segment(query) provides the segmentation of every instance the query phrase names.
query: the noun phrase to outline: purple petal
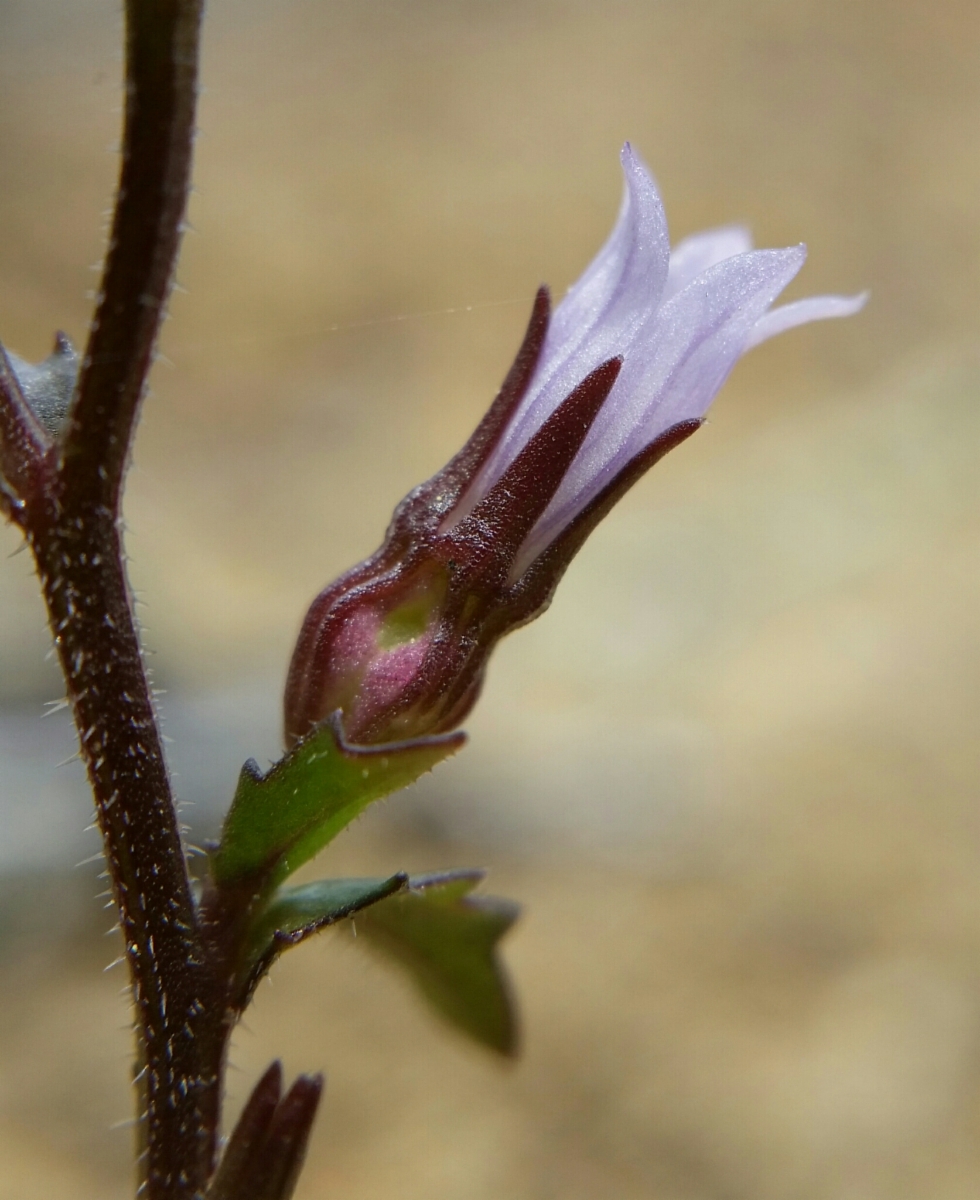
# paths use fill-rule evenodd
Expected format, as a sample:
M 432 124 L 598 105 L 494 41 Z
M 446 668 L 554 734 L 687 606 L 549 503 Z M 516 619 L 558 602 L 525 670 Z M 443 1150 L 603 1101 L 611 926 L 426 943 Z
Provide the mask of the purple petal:
M 666 280 L 669 260 L 669 240 L 663 208 L 652 177 L 627 142 L 621 156 L 627 189 L 615 230 L 597 256 L 555 310 L 534 380 L 493 455 L 489 458 L 464 505 L 472 506 L 473 498 L 484 494 L 564 398 L 588 375 L 603 362 L 619 354 L 641 324 L 656 308 Z
M 673 424 L 702 417 L 744 349 L 751 331 L 774 300 L 801 268 L 805 259 L 805 246 L 779 250 L 755 251 L 724 260 L 699 276 L 633 333 L 629 344 L 621 350 L 625 363 L 616 384 L 554 498 L 523 544 L 513 571 L 516 576 L 527 567 L 558 533 L 638 452 Z
M 750 333 L 745 349 L 751 349 L 772 337 L 795 327 L 812 321 L 853 315 L 863 308 L 869 296 L 868 291 L 851 297 L 831 295 L 810 297 L 781 306 L 763 315 Z
M 645 304 L 654 305 L 658 302 L 667 278 L 670 248 L 666 219 L 661 200 L 652 175 L 627 142 L 620 153 L 624 179 L 624 194 L 616 224 L 609 238 L 578 280 L 571 287 L 554 312 L 546 350 L 558 356 L 568 356 L 587 334 L 590 328 L 615 316 L 610 310 L 626 291 L 631 295 L 638 286 Z
M 664 304 L 702 273 L 718 263 L 752 249 L 752 237 L 744 226 L 732 225 L 702 232 L 684 239 L 671 251 L 668 275 L 660 303 Z

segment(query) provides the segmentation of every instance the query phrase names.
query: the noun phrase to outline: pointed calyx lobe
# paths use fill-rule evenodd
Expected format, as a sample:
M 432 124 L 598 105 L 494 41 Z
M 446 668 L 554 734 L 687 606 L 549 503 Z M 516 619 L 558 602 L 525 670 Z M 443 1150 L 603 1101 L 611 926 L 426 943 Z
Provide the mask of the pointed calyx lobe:
M 501 636 L 532 619 L 547 606 L 559 579 L 590 530 L 647 467 L 700 424 L 686 421 L 632 458 L 609 485 L 579 513 L 530 566 L 515 577 L 513 566 L 523 544 L 555 495 L 619 376 L 623 358 L 615 356 L 598 365 L 565 397 L 480 496 L 473 497 L 474 484 L 521 403 L 538 366 L 549 325 L 550 305 L 547 288 L 538 290 L 524 342 L 496 400 L 466 445 L 442 471 L 408 495 L 396 510 L 383 546 L 371 557 L 320 594 L 307 615 L 290 668 L 286 692 L 286 736 L 291 745 L 339 709 L 350 742 L 381 743 L 444 732 L 461 722 L 478 696 L 488 655 Z
M 323 1086 L 322 1076 L 299 1076 L 286 1094 L 282 1096 L 282 1066 L 277 1060 L 268 1069 L 256 1085 L 225 1148 L 222 1159 L 206 1193 L 206 1200 L 288 1200 L 292 1196 L 303 1161 Z

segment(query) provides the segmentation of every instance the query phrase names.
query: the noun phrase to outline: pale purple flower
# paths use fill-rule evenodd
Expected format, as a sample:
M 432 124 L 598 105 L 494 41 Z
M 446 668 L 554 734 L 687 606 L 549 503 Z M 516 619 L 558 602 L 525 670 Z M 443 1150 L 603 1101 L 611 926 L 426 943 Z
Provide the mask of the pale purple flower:
M 399 504 L 381 549 L 322 592 L 310 607 L 294 653 L 285 695 L 287 740 L 293 743 L 340 710 L 346 734 L 354 740 L 382 742 L 451 730 L 465 717 L 479 693 L 487 661 L 498 639 L 545 610 L 565 569 L 595 525 L 653 462 L 693 433 L 739 356 L 772 335 L 812 320 L 855 313 L 866 297 L 815 297 L 772 309 L 772 304 L 805 262 L 805 247 L 755 251 L 744 228 L 726 227 L 688 238 L 671 253 L 663 209 L 652 177 L 627 144 L 621 155 L 627 188 L 618 221 L 607 243 L 551 316 L 547 288 L 539 290 L 523 345 L 498 397 L 468 442 L 448 465 Z
M 677 423 L 702 417 L 740 356 L 770 337 L 812 320 L 853 315 L 865 304 L 866 296 L 816 296 L 774 308 L 770 307 L 804 264 L 807 250 L 803 244 L 785 249 L 753 250 L 748 230 L 733 225 L 690 236 L 671 250 L 663 206 L 651 173 L 627 143 L 620 154 L 626 184 L 618 220 L 607 242 L 555 310 L 528 390 L 494 449 L 452 515 L 453 524 L 470 512 L 569 393 L 600 364 L 616 356 L 623 358 L 621 372 L 560 487 L 522 545 L 510 573 L 517 580 L 546 546 L 648 445 Z

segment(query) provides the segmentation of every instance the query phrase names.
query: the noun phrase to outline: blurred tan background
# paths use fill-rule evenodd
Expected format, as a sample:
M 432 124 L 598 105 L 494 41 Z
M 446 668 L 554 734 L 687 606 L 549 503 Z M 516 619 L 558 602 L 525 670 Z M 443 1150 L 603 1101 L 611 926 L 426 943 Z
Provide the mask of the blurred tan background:
M 811 259 L 791 293 L 873 290 L 864 315 L 787 334 L 740 363 L 703 432 L 655 470 L 603 526 L 570 572 L 549 615 L 500 649 L 464 755 L 360 823 L 317 864 L 322 872 L 372 873 L 463 864 L 491 865 L 491 886 L 526 906 L 505 952 L 523 1008 L 524 1058 L 504 1068 L 436 1025 L 403 986 L 337 933 L 289 957 L 261 991 L 234 1048 L 233 1104 L 274 1054 L 290 1071 L 326 1068 L 329 1089 L 299 1197 L 425 1200 L 970 1200 L 980 1193 L 980 828 L 977 807 L 980 192 L 980 10 L 974 0 L 707 0 L 588 4 L 562 0 L 212 0 L 207 24 L 193 225 L 130 478 L 127 540 L 191 837 L 212 832 L 244 756 L 276 756 L 280 677 L 305 604 L 326 581 L 375 547 L 394 502 L 453 453 L 490 400 L 516 348 L 537 283 L 564 291 L 605 238 L 619 203 L 618 145 L 629 137 L 659 176 L 674 237 L 729 220 L 747 221 L 762 246 L 808 241 Z M 42 724 L 42 704 L 61 695 L 26 555 L 0 563 L 0 1196 L 113 1200 L 130 1194 L 127 1073 L 126 1010 L 94 883 L 87 797 L 63 713 Z M 0 336 L 22 356 L 42 358 L 56 326 L 83 340 L 117 160 L 121 18 L 111 0 L 0 0 Z

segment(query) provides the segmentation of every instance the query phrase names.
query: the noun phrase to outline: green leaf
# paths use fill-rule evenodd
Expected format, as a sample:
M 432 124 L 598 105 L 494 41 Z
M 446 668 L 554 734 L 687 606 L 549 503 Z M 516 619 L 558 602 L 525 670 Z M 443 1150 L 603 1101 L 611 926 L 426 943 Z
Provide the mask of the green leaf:
M 513 1056 L 518 1048 L 515 1010 L 505 973 L 496 953 L 496 944 L 517 918 L 519 907 L 504 899 L 470 894 L 483 877 L 482 871 L 461 870 L 410 878 L 407 888 L 369 907 L 356 917 L 356 936 L 402 965 L 431 1004 L 446 1019 L 479 1042 L 503 1054 Z
M 407 886 L 409 879 L 404 872 L 388 878 L 356 878 L 323 880 L 300 886 L 280 889 L 262 911 L 246 938 L 239 968 L 235 1002 L 240 1010 L 244 1008 L 258 983 L 282 951 L 299 943 L 317 932 L 390 896 Z
M 263 775 L 253 759 L 244 764 L 232 806 L 226 818 L 221 841 L 211 856 L 211 876 L 221 888 L 247 883 L 266 889 L 276 885 L 322 849 L 369 804 L 413 782 L 463 745 L 466 735 L 461 733 L 367 747 L 351 745 L 344 740 L 338 712 L 326 725 L 301 742 Z

